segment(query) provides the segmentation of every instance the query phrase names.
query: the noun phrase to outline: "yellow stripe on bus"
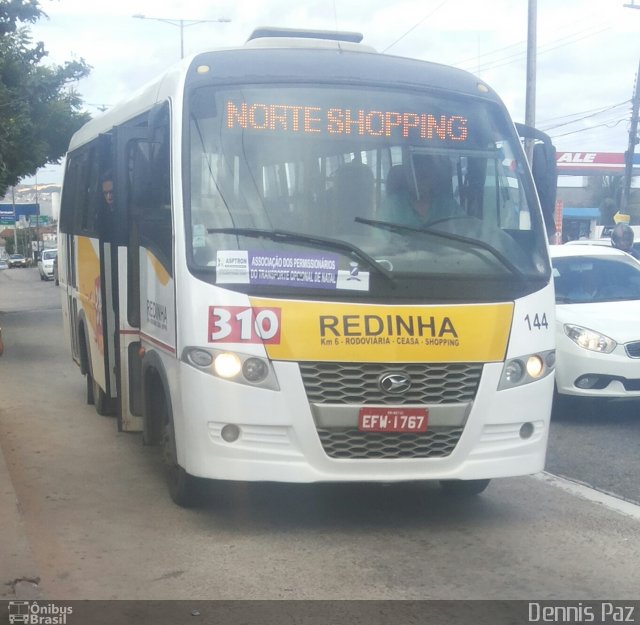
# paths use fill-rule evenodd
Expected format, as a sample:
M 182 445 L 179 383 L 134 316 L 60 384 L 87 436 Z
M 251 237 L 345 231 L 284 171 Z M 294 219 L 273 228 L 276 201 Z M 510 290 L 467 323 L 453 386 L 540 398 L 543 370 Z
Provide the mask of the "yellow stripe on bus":
M 91 337 L 97 345 L 99 353 L 104 353 L 103 337 L 101 291 L 100 280 L 100 259 L 91 239 L 87 237 L 77 237 L 77 264 L 79 297 L 88 323 L 91 330 Z
M 157 258 L 151 251 L 147 250 L 147 257 L 150 263 L 154 270 L 156 277 L 162 286 L 166 286 L 170 280 L 170 276 L 169 274 Z
M 278 310 L 280 319 L 280 334 L 278 342 L 265 342 L 265 347 L 270 358 L 275 360 L 365 362 L 495 362 L 504 360 L 513 316 L 513 303 L 439 306 L 389 306 L 307 302 L 251 298 L 252 307 Z

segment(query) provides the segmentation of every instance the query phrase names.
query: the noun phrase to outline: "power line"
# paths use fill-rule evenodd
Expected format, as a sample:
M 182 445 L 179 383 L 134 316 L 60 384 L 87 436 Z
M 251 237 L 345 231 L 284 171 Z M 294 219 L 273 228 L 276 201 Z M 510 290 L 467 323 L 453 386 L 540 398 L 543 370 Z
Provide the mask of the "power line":
M 459 67 L 469 63 L 477 63 L 478 59 L 486 56 L 490 56 L 498 53 L 504 51 L 521 46 L 526 46 L 527 41 L 520 41 L 513 44 L 492 50 L 489 51 L 482 54 L 478 54 L 473 57 L 458 61 L 454 65 Z M 600 16 L 596 12 L 584 17 L 580 20 L 574 21 L 572 25 L 577 26 L 580 22 L 584 22 L 589 20 L 596 15 Z M 556 28 L 550 32 L 554 33 L 560 31 L 566 31 L 565 26 L 560 28 Z M 567 35 L 566 37 L 581 33 L 586 31 L 581 30 L 571 35 Z M 589 28 L 595 28 L 595 25 L 589 25 Z M 551 42 L 549 43 L 554 43 L 555 40 Z M 519 55 L 523 53 L 520 51 Z
M 382 54 L 383 53 L 387 52 L 390 48 L 394 46 L 400 41 L 417 28 L 429 17 L 436 13 L 441 7 L 445 5 L 448 0 L 443 0 L 435 9 L 423 17 L 401 36 L 388 46 L 382 50 Z
M 625 101 L 606 108 L 595 108 L 584 111 L 578 112 L 571 114 L 556 117 L 541 121 L 540 124 L 544 124 L 555 121 L 578 115 L 584 115 L 596 112 L 602 112 L 624 105 L 629 104 L 630 100 Z
M 562 47 L 572 44 L 610 29 L 612 27 L 608 26 L 593 32 L 581 31 L 560 39 L 556 41 L 561 42 L 565 39 L 579 35 L 585 32 L 584 36 L 561 43 L 552 47 L 540 46 L 537 50 L 538 55 L 547 53 Z M 526 50 L 498 59 L 486 63 L 475 68 L 475 71 L 485 71 L 491 69 L 496 69 L 510 64 L 519 60 L 526 55 Z M 468 67 L 469 70 L 474 69 L 470 64 Z M 557 43 L 552 41 L 548 46 Z
M 546 132 L 558 128 L 576 123 L 590 118 L 612 110 L 619 107 L 623 104 L 631 102 L 629 100 L 624 103 L 608 107 L 593 113 L 584 116 L 576 119 L 571 120 L 558 124 L 546 127 L 547 128 L 541 127 L 540 129 Z M 539 125 L 543 126 L 544 122 Z
M 551 138 L 554 139 L 563 137 L 582 132 L 591 131 L 598 128 L 604 127 L 608 128 L 612 128 L 627 120 L 627 117 L 616 120 L 612 120 L 593 126 L 591 126 L 573 131 L 567 132 L 568 133 L 550 135 Z M 610 122 L 615 121 L 615 124 Z

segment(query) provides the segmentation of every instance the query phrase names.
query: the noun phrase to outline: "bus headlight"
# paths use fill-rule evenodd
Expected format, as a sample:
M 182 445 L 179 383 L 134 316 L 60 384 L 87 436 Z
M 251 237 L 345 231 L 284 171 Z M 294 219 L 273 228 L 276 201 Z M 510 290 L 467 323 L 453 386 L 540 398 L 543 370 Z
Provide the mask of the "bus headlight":
M 256 383 L 260 382 L 266 378 L 269 372 L 268 367 L 264 360 L 257 358 L 249 358 L 243 363 L 242 367 L 243 375 L 249 382 Z
M 519 360 L 512 360 L 505 364 L 503 373 L 503 377 L 509 384 L 513 385 L 517 385 L 520 381 L 524 375 L 525 371 L 523 363 Z
M 228 379 L 236 377 L 242 369 L 242 364 L 237 354 L 229 352 L 223 352 L 216 356 L 213 362 L 216 374 L 220 377 Z
M 187 357 L 191 363 L 198 367 L 207 367 L 211 365 L 213 361 L 213 357 L 211 353 L 205 350 L 201 349 L 193 349 L 188 352 Z
M 525 355 L 521 357 L 508 360 L 504 363 L 503 371 L 499 385 L 497 390 L 501 390 L 527 384 L 540 379 L 551 373 L 555 367 L 555 350 L 549 350 L 542 352 L 533 354 Z
M 224 350 L 210 349 L 199 347 L 188 347 L 183 350 L 181 361 L 203 372 L 228 381 L 273 390 L 280 390 L 275 371 L 269 360 L 251 355 Z
M 543 358 L 538 355 L 531 355 L 527 360 L 526 367 L 526 371 L 529 376 L 534 379 L 541 377 L 544 371 L 544 362 Z

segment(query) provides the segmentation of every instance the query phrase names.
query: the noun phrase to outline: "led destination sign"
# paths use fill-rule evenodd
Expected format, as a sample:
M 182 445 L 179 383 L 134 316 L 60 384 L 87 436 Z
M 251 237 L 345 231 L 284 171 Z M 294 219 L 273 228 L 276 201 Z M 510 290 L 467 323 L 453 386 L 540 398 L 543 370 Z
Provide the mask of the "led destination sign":
M 466 142 L 469 134 L 467 117 L 459 115 L 438 115 L 422 112 L 370 110 L 302 105 L 266 103 L 253 103 L 226 101 L 226 128 L 231 129 L 283 132 L 306 134 L 325 134 L 335 136 L 353 135 L 375 137 L 389 137 L 396 136 L 427 141 L 438 141 Z

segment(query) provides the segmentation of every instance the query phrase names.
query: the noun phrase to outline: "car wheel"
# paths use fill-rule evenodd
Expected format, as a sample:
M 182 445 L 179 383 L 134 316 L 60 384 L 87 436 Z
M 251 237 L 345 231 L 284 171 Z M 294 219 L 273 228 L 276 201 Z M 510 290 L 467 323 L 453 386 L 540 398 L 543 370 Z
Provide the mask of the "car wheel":
M 444 480 L 440 482 L 440 484 L 445 494 L 452 496 L 461 497 L 474 496 L 480 494 L 486 489 L 490 482 L 490 479 L 478 479 L 474 480 Z

